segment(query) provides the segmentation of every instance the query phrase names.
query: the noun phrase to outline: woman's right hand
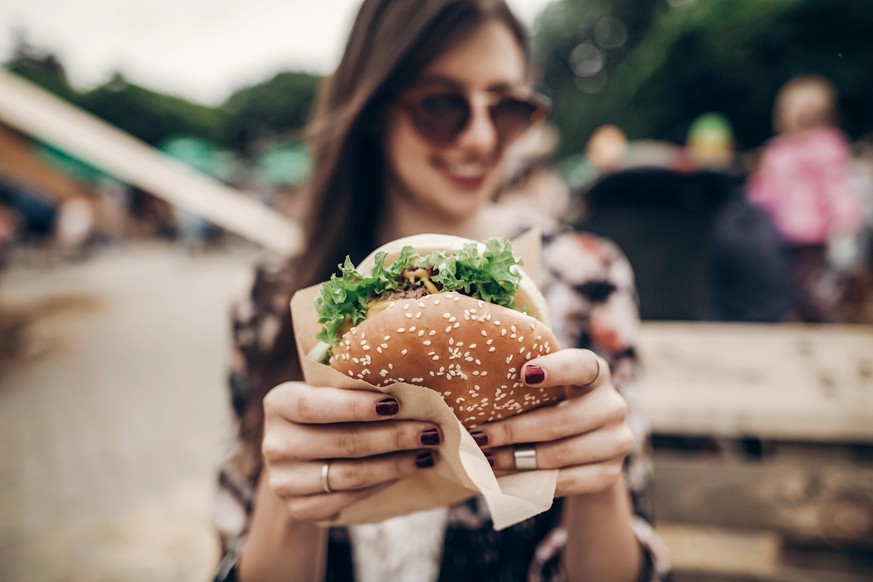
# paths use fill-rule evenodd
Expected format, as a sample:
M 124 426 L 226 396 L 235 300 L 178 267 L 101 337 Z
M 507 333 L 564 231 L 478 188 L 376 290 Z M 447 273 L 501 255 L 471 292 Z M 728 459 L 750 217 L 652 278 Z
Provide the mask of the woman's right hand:
M 275 387 L 264 398 L 264 433 L 262 448 L 268 485 L 284 503 L 292 519 L 299 522 L 315 522 L 331 518 L 353 503 L 376 493 L 402 478 L 434 465 L 441 436 L 438 425 L 432 422 L 392 419 L 399 411 L 400 402 L 394 397 L 380 392 L 311 386 L 300 382 L 288 382 Z M 331 493 L 326 493 L 323 475 L 324 464 L 329 462 L 328 483 Z

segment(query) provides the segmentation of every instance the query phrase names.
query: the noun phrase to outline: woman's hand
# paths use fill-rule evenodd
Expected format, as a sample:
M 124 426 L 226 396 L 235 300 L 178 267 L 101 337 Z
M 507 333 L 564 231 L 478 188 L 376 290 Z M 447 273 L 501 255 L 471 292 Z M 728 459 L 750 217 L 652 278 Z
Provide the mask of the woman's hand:
M 288 382 L 273 388 L 264 399 L 265 420 L 262 447 L 268 485 L 285 504 L 292 519 L 301 522 L 314 522 L 330 518 L 354 502 L 377 493 L 399 479 L 434 465 L 441 434 L 437 425 L 430 422 L 391 419 L 398 413 L 400 404 L 395 397 L 378 392 L 312 386 L 298 382 Z
M 495 471 L 514 471 L 516 467 L 514 452 L 520 447 L 535 447 L 537 467 L 541 469 L 559 469 L 556 496 L 603 492 L 620 480 L 624 459 L 632 449 L 634 436 L 626 421 L 627 406 L 624 399 L 614 388 L 607 362 L 589 350 L 567 349 L 533 359 L 525 365 L 523 375 L 527 385 L 566 390 L 567 399 L 554 406 L 541 408 L 503 420 L 485 424 L 470 432 L 492 462 Z

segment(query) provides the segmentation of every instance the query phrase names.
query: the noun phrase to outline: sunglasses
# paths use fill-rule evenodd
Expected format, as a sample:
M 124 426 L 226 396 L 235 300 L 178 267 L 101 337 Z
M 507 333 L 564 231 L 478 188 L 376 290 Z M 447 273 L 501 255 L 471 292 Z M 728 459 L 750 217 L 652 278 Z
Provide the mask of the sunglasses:
M 517 87 L 507 90 L 467 93 L 453 89 L 430 89 L 410 92 L 405 98 L 401 98 L 400 104 L 407 111 L 414 126 L 419 135 L 436 146 L 452 145 L 468 126 L 477 107 L 486 107 L 492 124 L 500 142 L 507 143 L 519 136 L 528 129 L 543 122 L 550 110 L 550 100 L 528 87 Z

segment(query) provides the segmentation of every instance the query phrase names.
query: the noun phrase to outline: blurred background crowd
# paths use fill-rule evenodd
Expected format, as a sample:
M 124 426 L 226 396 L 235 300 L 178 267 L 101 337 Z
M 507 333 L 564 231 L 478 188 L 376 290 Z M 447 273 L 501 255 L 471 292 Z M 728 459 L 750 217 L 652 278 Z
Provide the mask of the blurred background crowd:
M 873 55 L 864 33 L 873 17 L 864 3 L 846 1 L 738 2 L 559 0 L 547 6 L 531 27 L 538 84 L 554 101 L 551 125 L 518 145 L 502 197 L 509 208 L 521 204 L 616 238 L 631 256 L 641 280 L 644 318 L 755 321 L 871 321 L 870 233 L 873 209 L 873 114 L 869 105 L 873 87 L 865 70 Z M 259 83 L 238 89 L 220 105 L 207 106 L 136 85 L 119 72 L 105 84 L 85 90 L 70 84 L 62 56 L 35 45 L 21 29 L 4 67 L 185 164 L 289 216 L 297 217 L 310 160 L 303 132 L 321 75 L 302 71 L 282 71 Z M 92 166 L 72 152 L 29 137 L 3 123 L 0 134 L 0 261 L 78 259 L 105 245 L 118 245 L 142 238 L 173 239 L 193 251 L 218 246 L 232 235 L 205 217 L 168 203 L 161 197 Z M 646 221 L 644 208 L 655 205 L 679 222 L 661 233 L 628 224 L 632 220 Z M 652 238 L 683 267 L 670 273 L 642 257 L 652 251 Z M 675 283 L 649 292 L 650 282 L 667 278 Z M 676 300 L 675 289 L 686 289 L 687 301 Z M 672 308 L 658 294 L 674 297 Z

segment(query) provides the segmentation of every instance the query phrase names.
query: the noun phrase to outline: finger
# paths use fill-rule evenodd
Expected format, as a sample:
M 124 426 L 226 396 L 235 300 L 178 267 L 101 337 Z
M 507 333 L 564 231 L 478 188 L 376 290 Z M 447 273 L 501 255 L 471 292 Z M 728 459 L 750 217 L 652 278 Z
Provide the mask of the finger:
M 264 399 L 265 417 L 277 416 L 292 422 L 314 424 L 345 422 L 363 422 L 384 420 L 397 414 L 400 404 L 396 397 L 379 392 L 364 390 L 353 390 L 329 387 L 316 387 L 300 382 L 287 382 L 272 389 Z
M 333 460 L 328 462 L 327 483 L 332 492 L 339 492 L 366 489 L 385 483 L 395 481 L 435 465 L 436 452 L 431 450 L 399 453 L 358 461 Z M 325 461 L 320 460 L 315 462 L 297 463 L 288 467 L 273 467 L 270 472 L 269 481 L 270 487 L 280 496 L 285 497 L 313 495 L 323 493 L 325 484 L 322 472 Z
M 627 414 L 627 404 L 623 397 L 614 390 L 597 390 L 583 393 L 554 405 L 533 410 L 505 419 L 481 425 L 471 433 L 475 441 L 483 448 L 493 448 L 513 444 L 552 441 L 590 432 L 607 425 L 623 423 Z
M 633 446 L 634 438 L 632 431 L 626 424 L 622 423 L 606 429 L 559 440 L 534 444 L 538 469 L 555 469 L 580 465 L 601 463 L 613 460 L 622 460 L 629 454 Z M 487 453 L 491 455 L 492 465 L 495 470 L 517 470 L 514 455 L 516 446 L 507 446 L 488 450 Z
M 559 470 L 556 490 L 556 497 L 571 495 L 603 492 L 622 479 L 623 470 L 622 463 L 617 461 L 611 462 L 577 466 Z
M 608 363 L 591 351 L 584 349 L 569 348 L 534 358 L 526 363 L 521 374 L 527 386 L 544 387 L 577 386 L 591 389 L 603 384 L 612 383 Z
M 351 504 L 377 494 L 394 483 L 390 482 L 365 489 L 346 491 L 328 494 L 324 493 L 315 495 L 286 499 L 286 505 L 291 516 L 295 520 L 301 522 L 314 522 L 332 519 Z
M 353 423 L 329 425 L 296 425 L 288 423 L 275 426 L 265 434 L 262 445 L 262 454 L 271 463 L 279 463 L 283 461 L 367 457 L 402 451 L 438 446 L 443 439 L 437 424 L 420 421 L 389 421 L 381 423 Z

